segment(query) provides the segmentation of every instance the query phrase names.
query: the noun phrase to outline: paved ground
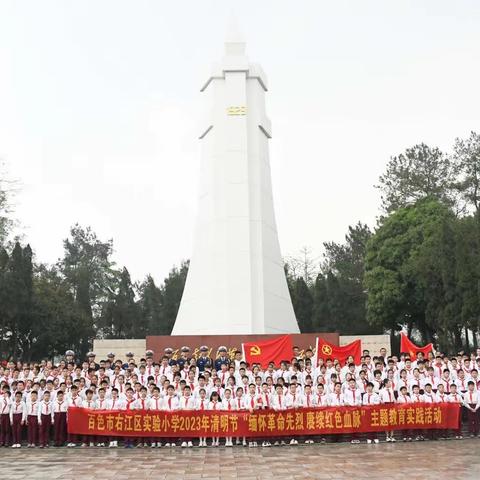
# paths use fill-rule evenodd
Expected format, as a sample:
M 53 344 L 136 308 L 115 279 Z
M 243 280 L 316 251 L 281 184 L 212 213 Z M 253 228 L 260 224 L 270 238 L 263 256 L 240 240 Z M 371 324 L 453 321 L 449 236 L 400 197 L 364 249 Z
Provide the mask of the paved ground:
M 108 480 L 207 479 L 296 479 L 407 480 L 480 479 L 480 438 L 460 441 L 447 441 L 369 445 L 332 444 L 290 447 L 278 447 L 253 449 L 238 447 L 231 449 L 220 448 L 214 449 L 151 449 L 113 450 L 95 448 L 83 449 L 66 449 L 30 450 L 0 449 L 0 477 L 10 480 L 21 479 L 37 480 L 44 479 Z

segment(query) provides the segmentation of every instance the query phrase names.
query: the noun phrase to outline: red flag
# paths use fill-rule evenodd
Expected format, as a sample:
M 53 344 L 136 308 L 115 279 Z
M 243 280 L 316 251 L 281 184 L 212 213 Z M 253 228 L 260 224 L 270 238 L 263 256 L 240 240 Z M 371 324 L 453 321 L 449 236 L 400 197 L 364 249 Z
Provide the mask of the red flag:
M 353 356 L 355 364 L 360 364 L 361 352 L 361 340 L 356 340 L 344 346 L 337 346 L 332 344 L 321 338 L 316 338 L 316 353 L 317 361 L 321 358 L 325 361 L 327 358 L 336 359 L 344 366 L 346 360 L 350 355 Z
M 267 340 L 262 342 L 251 342 L 243 343 L 242 346 L 245 360 L 250 364 L 255 363 L 260 364 L 263 368 L 267 368 L 269 362 L 273 362 L 277 365 L 283 360 L 290 360 L 293 354 L 293 349 L 291 337 L 290 335 L 284 335 L 271 340 Z
M 421 352 L 426 356 L 429 352 L 433 351 L 433 344 L 431 343 L 423 347 L 418 347 L 408 338 L 406 334 L 402 332 L 401 334 L 400 353 L 408 353 L 412 359 L 416 358 L 416 353 Z

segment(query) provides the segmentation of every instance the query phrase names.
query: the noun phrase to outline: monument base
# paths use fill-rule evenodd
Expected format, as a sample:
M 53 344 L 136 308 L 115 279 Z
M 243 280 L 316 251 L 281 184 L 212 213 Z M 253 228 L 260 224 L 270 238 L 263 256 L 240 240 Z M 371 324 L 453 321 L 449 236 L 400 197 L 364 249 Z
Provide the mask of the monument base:
M 280 334 L 260 334 L 258 335 L 184 335 L 162 336 L 146 336 L 146 348 L 153 351 L 155 360 L 160 360 L 166 347 L 171 347 L 174 351 L 174 356 L 180 356 L 180 349 L 184 346 L 189 346 L 191 356 L 197 358 L 200 354 L 200 347 L 204 345 L 209 346 L 209 356 L 215 357 L 220 346 L 226 346 L 230 358 L 233 358 L 235 350 L 241 350 L 242 343 L 249 342 L 259 342 L 278 337 Z M 308 348 L 315 349 L 316 337 L 321 336 L 322 338 L 335 345 L 339 345 L 339 333 L 321 333 L 292 334 L 292 342 L 294 346 L 298 346 L 301 352 Z

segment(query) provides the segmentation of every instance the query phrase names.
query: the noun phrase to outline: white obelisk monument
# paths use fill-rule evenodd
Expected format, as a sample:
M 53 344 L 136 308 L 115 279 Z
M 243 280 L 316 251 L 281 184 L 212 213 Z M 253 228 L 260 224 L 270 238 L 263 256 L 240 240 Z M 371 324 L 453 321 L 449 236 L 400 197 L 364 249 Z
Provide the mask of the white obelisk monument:
M 232 24 L 225 45 L 225 54 L 221 63 L 215 66 L 210 77 L 201 89 L 204 95 L 209 95 L 211 109 L 200 138 L 202 143 L 202 161 L 197 224 L 194 236 L 194 246 L 184 292 L 172 335 L 299 333 L 284 273 L 284 267 L 279 245 L 273 203 L 268 142 L 271 137 L 271 126 L 265 111 L 266 76 L 259 65 L 250 63 L 245 54 L 245 42 Z

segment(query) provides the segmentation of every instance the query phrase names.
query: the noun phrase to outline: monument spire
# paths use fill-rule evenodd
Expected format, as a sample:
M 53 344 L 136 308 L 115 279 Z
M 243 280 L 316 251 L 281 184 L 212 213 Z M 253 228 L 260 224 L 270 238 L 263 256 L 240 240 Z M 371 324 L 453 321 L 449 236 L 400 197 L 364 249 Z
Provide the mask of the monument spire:
M 271 136 L 271 126 L 265 110 L 266 77 L 260 66 L 249 62 L 245 54 L 245 42 L 234 20 L 229 23 L 222 62 L 216 66 L 200 91 L 210 94 L 211 108 L 200 137 L 202 144 L 202 161 L 198 202 L 198 213 L 194 236 L 193 250 L 184 291 L 172 335 L 294 333 L 299 331 L 287 286 L 277 233 L 273 202 L 268 147 L 268 141 Z
M 239 28 L 237 19 L 232 12 L 229 18 L 225 41 L 225 55 L 245 55 L 246 43 L 244 37 L 241 32 Z

